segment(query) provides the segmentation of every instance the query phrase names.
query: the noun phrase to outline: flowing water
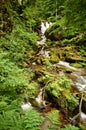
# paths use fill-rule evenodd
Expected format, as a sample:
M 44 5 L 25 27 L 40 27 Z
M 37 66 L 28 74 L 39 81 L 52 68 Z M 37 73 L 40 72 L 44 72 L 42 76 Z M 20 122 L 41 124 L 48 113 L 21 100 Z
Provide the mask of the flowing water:
M 72 73 L 70 74 L 73 81 L 73 85 L 77 87 L 79 91 L 85 91 L 86 89 L 86 69 L 79 69 L 72 66 L 67 62 L 61 61 L 60 60 L 58 64 L 57 62 L 58 65 L 64 68 L 68 68 L 68 69 L 72 70 Z M 41 35 L 42 40 L 37 43 L 41 45 L 42 45 L 46 43 L 46 38 L 44 34 L 47 28 L 50 28 L 48 27 L 52 24 L 47 22 L 45 23 L 42 22 L 41 25 L 41 29 L 42 37 Z M 43 102 L 42 99 L 43 101 L 42 96 L 42 91 L 44 90 L 40 89 L 40 94 L 39 92 L 37 99 L 36 97 L 36 101 L 40 104 Z M 44 47 L 41 52 L 43 53 L 39 53 L 47 57 L 49 57 L 49 51 L 44 50 Z M 86 114 L 82 112 L 80 113 L 82 114 L 80 114 L 82 118 L 85 118 L 86 116 Z M 61 74 L 63 74 L 62 70 L 60 73 Z
M 36 98 L 36 102 L 41 106 L 46 106 L 45 101 L 43 98 L 43 88 L 41 88 L 39 93 L 37 97 Z
M 46 22 L 41 22 L 41 41 L 38 41 L 37 44 L 42 45 L 44 45 L 46 42 L 46 38 L 44 34 L 47 29 L 48 29 L 51 24 L 52 23 Z
M 61 61 L 60 60 L 58 64 L 64 67 L 68 68 L 72 70 L 72 73 L 70 74 L 72 79 L 75 79 L 73 80 L 74 86 L 76 86 L 79 90 L 80 91 L 86 91 L 86 69 L 82 69 L 78 68 L 80 69 L 70 66 L 71 65 L 67 62 Z
M 82 92 L 82 91 L 86 91 L 86 68 L 80 69 L 76 68 L 72 66 L 67 62 L 62 61 L 58 61 L 60 62 L 56 64 L 60 66 L 60 67 L 67 68 L 73 71 L 70 73 L 70 76 L 73 82 L 73 85 L 78 88 L 78 90 Z M 48 50 L 46 51 L 44 47 L 44 46 L 46 43 L 46 38 L 44 34 L 47 28 L 50 28 L 48 27 L 52 24 L 47 22 L 43 23 L 42 21 L 41 26 L 41 41 L 39 41 L 36 43 L 42 46 L 42 48 L 38 54 L 39 56 L 43 55 L 41 56 L 49 57 L 49 55 L 50 51 Z M 43 106 L 47 106 L 45 104 L 45 101 L 43 99 L 43 88 L 41 88 L 39 93 L 37 97 L 36 96 L 36 101 L 39 105 Z M 27 102 L 29 103 L 24 104 L 21 106 L 23 110 L 26 110 L 30 108 L 31 107 L 31 103 Z M 86 114 L 82 112 L 80 114 L 81 118 L 85 120 L 85 124 L 86 122 Z M 61 71 L 59 72 L 63 74 L 65 72 Z

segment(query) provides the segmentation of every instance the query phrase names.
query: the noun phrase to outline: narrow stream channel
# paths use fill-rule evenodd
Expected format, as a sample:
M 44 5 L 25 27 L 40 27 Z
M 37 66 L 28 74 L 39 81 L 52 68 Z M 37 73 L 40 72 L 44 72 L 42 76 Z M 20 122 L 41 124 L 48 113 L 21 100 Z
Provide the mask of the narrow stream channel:
M 80 92 L 85 91 L 86 91 L 86 68 L 80 69 L 73 67 L 67 62 L 62 61 L 58 61 L 60 62 L 56 64 L 60 66 L 60 67 L 67 68 L 73 71 L 70 73 L 70 76 L 73 81 L 74 86 L 76 86 Z M 44 34 L 46 30 L 46 29 L 52 24 L 47 22 L 43 23 L 42 21 L 41 26 L 41 41 L 39 41 L 36 43 L 42 46 L 42 51 L 41 49 L 38 55 L 40 56 L 40 54 L 41 54 L 46 57 L 49 57 L 49 51 L 46 51 L 43 47 L 45 43 L 46 45 L 46 38 Z M 46 106 L 45 101 L 44 101 L 42 96 L 43 94 L 43 88 L 41 88 L 39 93 L 37 97 L 36 96 L 36 101 L 39 105 L 43 105 Z M 25 103 L 21 106 L 23 110 L 26 110 L 30 108 L 31 107 L 32 107 L 31 103 L 30 102 L 26 102 L 28 103 Z M 82 111 L 80 114 L 81 118 L 85 121 L 86 124 L 86 114 Z M 86 113 L 86 110 L 85 111 Z

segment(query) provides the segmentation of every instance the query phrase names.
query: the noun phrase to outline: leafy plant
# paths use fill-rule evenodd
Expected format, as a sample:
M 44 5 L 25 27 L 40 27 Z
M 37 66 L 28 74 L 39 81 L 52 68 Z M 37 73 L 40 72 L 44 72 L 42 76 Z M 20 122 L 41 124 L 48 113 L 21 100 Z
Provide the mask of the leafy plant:
M 60 129 L 62 130 L 81 130 L 77 127 L 75 126 L 68 124 L 70 125 L 66 125 L 65 128 Z
M 1 119 L 0 126 L 0 130 L 23 130 L 22 124 L 22 120 L 19 113 L 18 113 L 13 110 L 9 111 L 7 111 L 2 113 L 1 115 L 0 113 L 0 121 Z
M 59 120 L 59 111 L 58 110 L 54 110 L 51 112 L 50 113 L 48 116 L 49 120 L 49 125 L 48 130 L 55 130 L 59 128 L 60 121 Z
M 64 77 L 59 78 L 58 81 L 59 85 L 60 85 L 65 88 L 68 89 L 72 88 L 71 87 L 71 82 L 72 82 L 69 78 L 62 76 Z
M 38 130 L 42 129 L 40 128 L 42 121 L 43 123 L 43 119 L 42 115 L 41 117 L 39 113 L 32 109 L 29 109 L 25 114 L 24 118 L 23 119 L 23 124 L 24 130 Z
M 35 82 L 31 82 L 31 84 L 30 82 L 26 88 L 25 88 L 24 92 L 24 96 L 30 98 L 35 98 L 36 97 L 38 93 L 39 85 Z
M 0 55 L 0 62 L 1 60 L 0 65 L 0 93 L 1 95 L 5 95 L 6 96 L 7 94 L 8 98 L 10 96 L 13 100 L 17 95 L 19 91 L 20 94 L 22 89 L 23 91 L 24 87 L 27 87 L 28 85 L 28 79 L 27 74 L 24 70 L 24 69 L 19 68 L 16 64 L 12 62 L 8 59 L 6 58 L 5 60 L 2 53 Z
M 71 80 L 65 77 L 63 77 L 59 78 L 59 79 L 54 81 L 54 80 L 50 83 L 47 85 L 46 85 L 45 89 L 47 94 L 50 95 L 51 95 L 51 96 L 55 101 L 60 106 L 63 108 L 67 108 L 67 111 L 68 109 L 70 114 L 71 114 L 75 108 L 79 105 L 79 100 L 76 96 L 76 94 L 72 94 L 71 91 L 71 83 L 70 85 L 71 81 Z M 52 99 L 51 100 L 52 102 Z
M 46 86 L 45 90 L 46 88 L 46 92 L 47 90 L 52 96 L 53 94 L 53 96 L 58 98 L 60 96 L 62 89 L 58 84 L 58 82 L 56 81 L 54 81 L 50 83 Z

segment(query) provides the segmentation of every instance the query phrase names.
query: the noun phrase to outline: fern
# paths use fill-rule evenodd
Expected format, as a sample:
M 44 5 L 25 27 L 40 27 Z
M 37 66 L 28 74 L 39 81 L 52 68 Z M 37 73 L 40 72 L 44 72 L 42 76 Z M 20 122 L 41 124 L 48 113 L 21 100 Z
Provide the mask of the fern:
M 40 126 L 43 120 L 43 117 L 38 114 L 40 113 L 38 113 L 34 110 L 33 109 L 29 109 L 26 113 L 24 119 L 23 120 L 23 124 L 24 130 L 40 130 Z
M 55 110 L 51 112 L 48 117 L 49 119 L 49 124 L 50 124 L 48 128 L 48 130 L 55 130 L 59 128 L 60 121 L 59 120 L 59 111 L 57 110 Z
M 65 88 L 68 89 L 72 88 L 71 87 L 71 82 L 72 82 L 69 78 L 62 76 L 64 77 L 59 78 L 58 81 L 59 85 L 60 85 Z
M 18 113 L 13 110 L 5 112 L 4 111 L 1 115 L 0 113 L 0 130 L 23 130 L 22 123 L 22 121 L 20 117 L 19 113 Z
M 68 124 L 70 125 L 66 125 L 65 128 L 60 129 L 62 130 L 81 130 L 77 127 L 75 126 Z

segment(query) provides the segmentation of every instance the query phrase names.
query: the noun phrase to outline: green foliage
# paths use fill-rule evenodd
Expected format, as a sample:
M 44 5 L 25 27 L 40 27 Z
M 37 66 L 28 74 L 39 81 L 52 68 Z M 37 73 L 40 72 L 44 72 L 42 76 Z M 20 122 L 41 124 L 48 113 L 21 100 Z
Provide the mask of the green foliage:
M 49 114 L 48 116 L 49 120 L 49 124 L 50 124 L 48 128 L 48 130 L 55 130 L 59 128 L 58 124 L 59 125 L 60 124 L 59 117 L 59 111 L 58 110 L 54 110 L 50 113 Z
M 25 20 L 26 18 L 26 26 L 29 27 L 30 31 L 33 31 L 35 26 L 36 26 L 36 22 L 38 14 L 38 10 L 37 9 L 35 5 L 35 7 L 33 6 L 28 7 L 28 5 L 24 10 L 22 15 L 24 18 Z
M 58 104 L 63 108 L 67 107 L 67 110 L 68 108 L 70 115 L 74 109 L 79 105 L 79 100 L 76 96 L 76 94 L 71 93 L 71 80 L 66 77 L 62 77 L 57 80 L 53 81 L 47 85 L 46 85 L 45 89 L 47 93 L 48 94 L 52 96 L 55 101 L 57 101 L 57 105 Z
M 65 128 L 60 129 L 62 130 L 81 130 L 77 127 L 72 125 L 66 125 Z
M 49 32 L 50 37 L 55 35 L 60 44 L 70 43 L 78 43 L 79 41 L 81 47 L 78 53 L 78 55 L 85 57 L 86 55 L 85 45 L 86 37 L 85 39 L 86 21 L 86 8 L 85 10 L 86 1 L 76 0 L 78 1 L 72 0 L 53 0 L 55 1 L 49 0 L 13 0 L 15 1 L 9 0 L 1 0 L 0 4 L 0 21 L 1 25 L 0 26 L 0 59 L 0 130 L 41 130 L 40 126 L 43 121 L 43 117 L 39 115 L 37 111 L 30 109 L 25 113 L 22 113 L 20 108 L 22 99 L 23 100 L 24 97 L 28 98 L 32 98 L 34 99 L 38 92 L 39 85 L 36 81 L 32 81 L 35 74 L 33 74 L 32 70 L 23 68 L 23 64 L 26 63 L 25 68 L 29 64 L 38 48 L 36 42 L 37 44 L 38 37 L 34 30 L 39 31 L 40 26 L 38 22 L 44 19 L 52 22 L 57 21 L 51 25 Z M 79 103 L 79 99 L 71 91 L 71 82 L 67 77 L 58 78 L 58 80 L 51 74 L 45 70 L 45 76 L 41 76 L 37 81 L 44 84 L 46 92 L 50 94 L 52 98 L 51 100 L 55 99 L 57 101 L 58 105 L 69 110 L 69 115 L 77 107 Z M 49 130 L 59 129 L 59 123 L 58 111 L 53 111 L 48 115 L 49 123 Z M 69 125 L 62 129 L 65 130 L 71 130 L 73 129 L 78 130 L 78 128 L 71 125 Z M 44 64 L 48 70 L 51 66 L 50 62 L 44 58 Z M 57 61 L 57 55 L 52 55 L 51 57 L 53 62 Z M 85 66 L 86 64 L 85 62 L 81 63 Z M 84 46 L 81 45 L 83 42 Z M 78 33 L 80 35 L 77 37 Z M 84 100 L 86 99 L 84 96 Z M 51 38 L 54 39 L 54 37 Z
M 58 81 L 59 85 L 60 85 L 65 88 L 68 89 L 72 88 L 71 87 L 71 85 L 72 81 L 68 78 L 63 76 L 64 77 L 59 78 Z
M 11 61 L 15 62 L 19 62 L 19 64 L 24 61 L 25 57 L 25 55 L 27 52 L 28 50 L 28 52 L 34 49 L 35 47 L 35 49 L 37 48 L 36 43 L 37 37 L 35 33 L 27 33 L 26 31 L 19 28 L 16 29 L 18 30 L 14 30 L 12 34 L 9 36 L 8 34 L 5 38 L 1 38 L 0 41 L 1 42 L 0 46 L 3 51 L 7 53 L 9 59 L 11 59 Z
M 62 92 L 65 92 L 63 91 L 67 92 L 66 95 L 67 94 L 70 95 L 70 91 L 68 91 L 66 90 L 71 88 L 71 80 L 66 77 L 60 77 L 59 79 L 54 81 L 50 83 L 46 86 L 46 90 L 50 92 L 53 96 L 58 97 L 62 94 L 61 93 L 63 93 L 64 95 L 65 93 Z M 65 95 L 66 99 L 68 97 Z
M 21 91 L 21 89 L 24 89 L 22 88 L 28 86 L 28 82 L 27 73 L 23 71 L 25 70 L 21 69 L 12 62 L 9 61 L 9 59 L 0 59 L 1 60 L 0 65 L 0 82 L 1 80 L 0 85 L 0 93 L 2 94 L 6 94 L 8 93 L 9 94 L 10 92 L 11 96 L 15 96 L 13 97 L 17 96 L 14 94 L 17 94 L 17 91 L 15 90 Z
M 71 94 L 70 97 L 70 99 L 68 101 L 68 105 L 69 113 L 71 113 L 79 104 L 79 100 L 78 96 L 77 98 L 75 94 Z M 72 114 L 73 114 L 73 113 L 72 112 Z
M 0 121 L 1 119 L 0 124 L 0 130 L 23 130 L 22 123 L 22 121 L 19 113 L 18 113 L 13 110 L 5 112 L 4 111 L 1 115 L 0 113 Z
M 39 4 L 40 3 L 41 10 L 40 8 L 41 16 L 42 18 L 47 19 L 51 21 L 56 21 L 59 14 L 61 15 L 62 13 L 63 8 L 62 7 L 64 4 L 64 0 L 53 0 L 55 1 L 49 0 L 44 0 L 46 1 L 40 0 Z
M 51 73 L 47 73 L 47 74 L 44 75 L 46 76 L 39 77 L 38 80 L 40 83 L 48 84 L 50 82 L 54 79 L 52 75 L 49 74 Z
M 38 114 L 40 113 L 38 113 L 34 110 L 33 109 L 29 109 L 25 114 L 23 121 L 23 124 L 24 130 L 40 130 L 41 128 L 40 129 L 41 124 L 43 121 L 43 117 Z
M 0 114 L 0 121 L 1 119 L 0 126 L 0 130 L 29 130 L 27 129 L 34 130 L 40 130 L 41 123 L 43 122 L 44 118 L 42 116 L 41 117 L 39 113 L 32 109 L 29 109 L 25 114 L 21 112 L 20 114 L 18 111 L 19 110 L 15 110 L 17 109 L 11 107 L 10 109 L 10 107 L 6 107 L 6 108 L 5 112 L 4 109 Z M 13 107 L 13 104 L 12 105 Z
M 26 97 L 33 98 L 37 95 L 38 89 L 39 87 L 37 83 L 35 82 L 30 83 L 30 82 L 34 76 L 33 71 L 32 73 L 31 69 L 25 69 L 27 70 L 18 67 L 15 63 L 11 62 L 10 60 L 6 58 L 7 54 L 8 53 L 6 53 L 2 51 L 1 50 L 0 57 L 0 62 L 1 60 L 0 65 L 0 94 L 4 96 L 4 95 L 9 97 L 10 98 L 12 99 L 10 100 L 20 97 L 22 94 L 22 97 Z
M 29 83 L 27 87 L 26 87 L 24 91 L 24 95 L 25 97 L 34 98 L 37 96 L 39 88 L 39 86 L 36 82 L 33 82 Z
M 67 25 L 72 26 L 74 28 L 78 28 L 78 30 L 86 30 L 86 23 L 85 25 L 86 21 L 86 14 L 85 16 L 86 12 L 85 5 L 86 5 L 86 1 L 84 0 L 83 1 L 83 2 L 80 0 L 76 0 L 78 1 L 72 0 L 73 1 L 66 0 L 65 5 L 65 9 L 66 15 Z
M 62 89 L 58 84 L 58 82 L 56 81 L 53 82 L 48 84 L 45 89 L 47 90 L 45 91 L 47 91 L 53 95 L 54 96 L 58 98 L 60 96 Z

